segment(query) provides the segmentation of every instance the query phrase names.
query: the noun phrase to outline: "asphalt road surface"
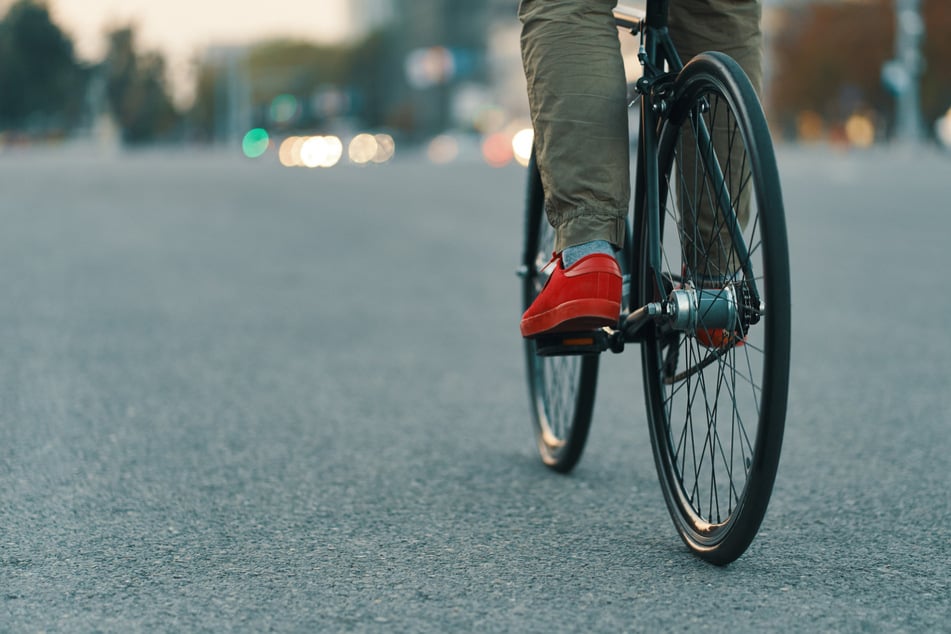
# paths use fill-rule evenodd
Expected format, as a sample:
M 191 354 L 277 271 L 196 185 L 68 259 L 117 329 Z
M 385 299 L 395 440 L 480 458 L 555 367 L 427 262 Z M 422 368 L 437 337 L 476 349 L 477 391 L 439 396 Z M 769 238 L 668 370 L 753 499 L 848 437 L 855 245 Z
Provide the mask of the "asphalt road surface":
M 684 549 L 666 512 L 650 455 L 637 350 L 605 358 L 591 437 L 580 467 L 568 478 L 548 472 L 534 455 L 522 369 L 517 278 L 523 177 L 521 168 L 492 169 L 470 159 L 439 168 L 407 155 L 386 166 L 310 171 L 213 155 L 149 154 L 97 160 L 74 153 L 0 155 L 0 632 L 174 631 L 951 631 L 951 289 L 947 275 L 951 234 L 951 158 L 929 151 L 848 153 L 787 147 L 780 153 L 794 265 L 794 356 L 786 443 L 771 507 L 758 537 L 742 559 L 723 569 L 704 564 Z

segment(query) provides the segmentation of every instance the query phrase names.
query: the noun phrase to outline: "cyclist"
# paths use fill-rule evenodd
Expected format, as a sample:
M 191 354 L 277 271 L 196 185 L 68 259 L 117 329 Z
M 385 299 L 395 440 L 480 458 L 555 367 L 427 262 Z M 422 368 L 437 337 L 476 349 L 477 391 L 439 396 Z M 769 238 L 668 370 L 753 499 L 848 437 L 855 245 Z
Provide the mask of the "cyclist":
M 546 197 L 545 209 L 556 235 L 555 254 L 545 271 L 551 275 L 542 291 L 521 318 L 521 333 L 524 338 L 555 332 L 591 330 L 616 324 L 621 310 L 621 273 L 613 252 L 622 245 L 630 195 L 630 183 L 625 74 L 612 10 L 617 0 L 520 0 L 519 15 L 522 25 L 521 47 L 535 137 L 536 158 Z M 762 75 L 761 0 L 670 0 L 668 29 L 682 59 L 688 60 L 697 53 L 713 50 L 724 52 L 737 60 L 759 91 Z

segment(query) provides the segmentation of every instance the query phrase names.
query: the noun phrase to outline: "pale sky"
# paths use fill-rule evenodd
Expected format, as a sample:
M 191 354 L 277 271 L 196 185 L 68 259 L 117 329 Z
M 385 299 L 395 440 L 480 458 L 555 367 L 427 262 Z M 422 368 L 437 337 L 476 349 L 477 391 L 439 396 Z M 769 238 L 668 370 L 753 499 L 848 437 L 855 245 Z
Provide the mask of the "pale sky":
M 212 44 L 226 44 L 241 43 L 274 35 L 288 35 L 326 42 L 342 40 L 350 34 L 350 18 L 347 0 L 48 0 L 55 21 L 72 36 L 82 57 L 99 58 L 103 51 L 103 32 L 111 26 L 132 21 L 137 24 L 143 46 L 176 55 L 188 54 Z
M 336 42 L 351 36 L 355 29 L 351 16 L 355 0 L 48 0 L 53 19 L 73 40 L 79 57 L 91 61 L 99 61 L 104 53 L 104 33 L 111 27 L 132 22 L 137 26 L 139 49 L 158 50 L 165 54 L 178 98 L 188 101 L 189 63 L 210 45 L 241 44 L 274 36 L 288 36 L 321 42 Z M 0 0 L 0 13 L 4 13 L 12 0 Z

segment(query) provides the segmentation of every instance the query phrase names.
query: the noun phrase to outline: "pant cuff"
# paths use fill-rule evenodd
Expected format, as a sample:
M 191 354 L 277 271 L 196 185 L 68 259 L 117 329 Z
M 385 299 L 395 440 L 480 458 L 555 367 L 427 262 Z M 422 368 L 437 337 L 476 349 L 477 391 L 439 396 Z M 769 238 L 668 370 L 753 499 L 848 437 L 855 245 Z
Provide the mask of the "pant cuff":
M 566 248 L 594 240 L 605 240 L 609 242 L 616 248 L 620 249 L 624 242 L 626 210 L 619 214 L 603 214 L 580 213 L 565 220 L 560 224 L 555 226 L 556 239 L 555 244 L 555 251 L 559 253 Z

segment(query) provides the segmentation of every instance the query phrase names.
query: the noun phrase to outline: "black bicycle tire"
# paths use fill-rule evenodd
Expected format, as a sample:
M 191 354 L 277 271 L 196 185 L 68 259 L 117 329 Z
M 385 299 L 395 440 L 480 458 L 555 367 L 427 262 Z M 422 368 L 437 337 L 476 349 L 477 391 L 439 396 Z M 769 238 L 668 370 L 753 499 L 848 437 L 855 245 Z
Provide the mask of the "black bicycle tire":
M 537 355 L 534 340 L 524 339 L 526 374 L 533 431 L 541 460 L 549 468 L 560 473 L 568 473 L 576 466 L 582 455 L 590 428 L 596 392 L 599 359 L 597 355 L 562 357 L 541 357 Z M 551 253 L 540 241 L 548 221 L 544 212 L 544 193 L 533 153 L 529 162 L 524 235 L 525 239 L 522 265 L 523 277 L 522 292 L 523 310 L 528 308 L 538 292 L 536 282 L 542 258 L 550 257 Z M 571 411 L 563 414 L 555 407 L 556 399 L 564 398 L 566 394 L 554 392 L 559 386 L 546 385 L 543 373 L 554 374 L 555 365 L 568 366 L 572 368 L 566 381 L 569 385 L 564 387 L 572 392 L 567 397 Z M 558 424 L 552 424 L 551 417 L 566 418 Z
M 675 137 L 699 96 L 706 90 L 717 91 L 737 120 L 737 129 L 747 147 L 762 235 L 762 271 L 767 311 L 763 328 L 761 401 L 753 399 L 759 409 L 749 458 L 745 459 L 746 480 L 737 496 L 736 504 L 725 521 L 708 522 L 693 505 L 693 491 L 687 492 L 678 473 L 676 444 L 666 409 L 673 406 L 666 402 L 661 378 L 663 341 L 657 330 L 647 338 L 642 348 L 643 378 L 654 458 L 667 508 L 682 539 L 699 557 L 718 565 L 730 563 L 746 551 L 759 529 L 769 502 L 780 459 L 788 393 L 790 346 L 790 292 L 788 250 L 780 184 L 772 143 L 759 100 L 748 78 L 732 58 L 716 53 L 705 53 L 693 59 L 677 77 L 670 112 L 661 125 L 658 152 L 662 188 L 661 201 L 667 199 L 666 184 L 674 159 Z M 648 233 L 643 226 L 638 285 L 641 303 L 657 300 L 652 289 L 656 287 L 649 262 Z M 715 421 L 721 410 L 707 406 L 707 436 L 712 456 L 719 441 Z M 687 403 L 687 419 L 692 418 L 692 404 Z M 755 387 L 755 378 L 751 365 L 750 382 Z M 712 470 L 718 458 L 709 459 Z M 731 394 L 735 411 L 737 395 Z M 732 487 L 733 467 L 728 473 Z M 689 388 L 683 397 L 691 399 Z M 713 477 L 711 487 L 719 486 Z M 676 393 L 671 387 L 671 402 Z M 711 410 L 715 423 L 709 422 Z M 689 453 L 685 443 L 683 453 Z

